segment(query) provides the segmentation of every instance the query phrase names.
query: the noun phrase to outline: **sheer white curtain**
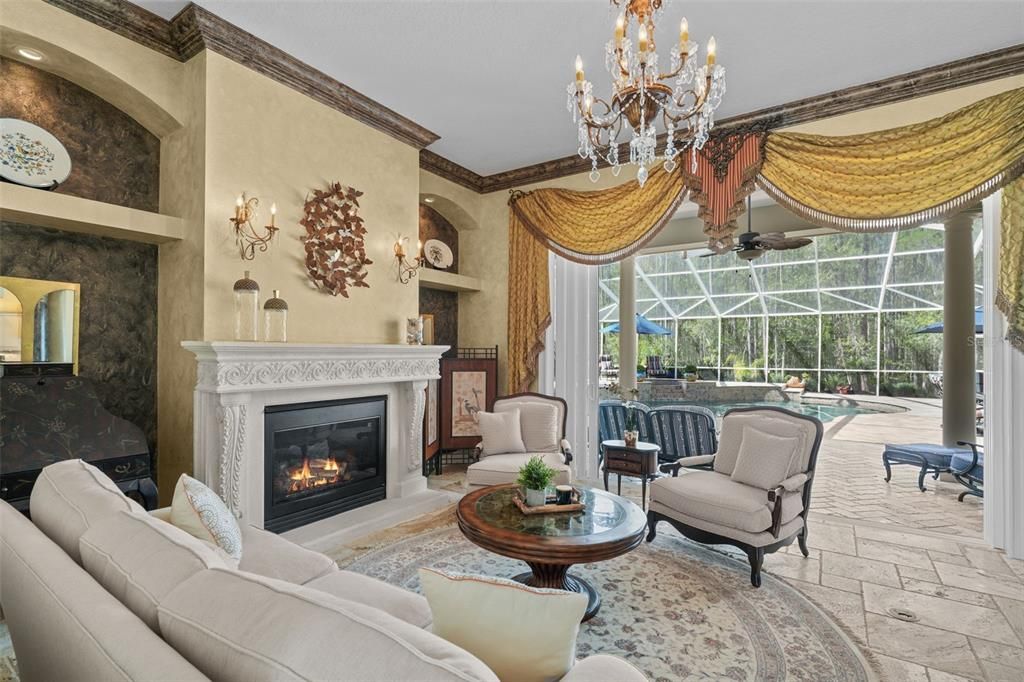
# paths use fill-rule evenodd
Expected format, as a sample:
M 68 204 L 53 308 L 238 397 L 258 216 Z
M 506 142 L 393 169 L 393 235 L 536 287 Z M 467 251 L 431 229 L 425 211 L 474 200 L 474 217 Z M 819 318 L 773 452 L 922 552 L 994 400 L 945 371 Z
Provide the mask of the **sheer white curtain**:
M 599 330 L 598 307 L 598 267 L 574 263 L 551 253 L 549 260 L 552 304 L 552 323 L 546 334 L 545 348 L 539 359 L 539 392 L 562 397 L 568 403 L 567 438 L 572 445 L 574 454 L 574 476 L 579 479 L 596 479 L 598 475 L 597 450 L 597 429 Z
M 994 306 L 999 259 L 1001 191 L 983 201 L 984 315 L 984 367 L 986 423 L 985 442 L 984 524 L 986 541 L 998 548 L 1004 549 L 1012 558 L 1024 559 L 1024 419 L 1024 355 L 1012 347 L 1006 339 L 1005 317 Z

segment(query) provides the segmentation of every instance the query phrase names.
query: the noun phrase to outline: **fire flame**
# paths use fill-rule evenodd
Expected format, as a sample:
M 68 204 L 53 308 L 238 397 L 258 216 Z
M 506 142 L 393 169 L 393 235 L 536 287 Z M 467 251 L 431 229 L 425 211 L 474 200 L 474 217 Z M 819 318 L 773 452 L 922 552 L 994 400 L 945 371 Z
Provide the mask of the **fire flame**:
M 303 458 L 302 466 L 292 470 L 289 474 L 290 485 L 289 492 L 293 493 L 339 482 L 340 474 L 340 468 L 335 458 L 331 457 L 326 459 L 317 459 L 311 465 L 310 458 Z

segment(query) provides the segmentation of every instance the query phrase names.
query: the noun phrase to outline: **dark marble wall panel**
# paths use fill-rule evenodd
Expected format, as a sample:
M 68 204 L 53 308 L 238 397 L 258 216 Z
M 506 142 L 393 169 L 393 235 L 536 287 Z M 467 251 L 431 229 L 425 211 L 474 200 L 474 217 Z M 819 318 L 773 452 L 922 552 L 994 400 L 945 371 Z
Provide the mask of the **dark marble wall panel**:
M 109 412 L 142 427 L 154 452 L 156 439 L 157 289 L 158 265 L 156 245 L 65 232 L 8 222 L 0 222 L 0 275 L 81 283 L 81 299 L 79 341 L 79 374 L 94 382 L 100 399 Z
M 448 272 L 458 273 L 459 261 L 459 238 L 458 231 L 439 213 L 428 205 L 420 204 L 419 223 L 419 239 L 425 244 L 428 239 L 437 239 L 445 243 L 453 250 L 453 265 L 447 269 Z M 424 267 L 431 267 L 428 262 Z
M 454 348 L 458 346 L 458 293 L 424 288 L 420 288 L 419 303 L 419 314 L 432 314 L 434 318 L 435 331 L 434 344 L 448 345 Z
M 55 191 L 89 199 L 155 212 L 159 206 L 159 139 L 122 111 L 78 85 L 42 70 L 8 59 L 0 59 L 0 116 L 25 120 L 46 129 L 64 144 L 72 160 L 72 171 L 69 178 Z

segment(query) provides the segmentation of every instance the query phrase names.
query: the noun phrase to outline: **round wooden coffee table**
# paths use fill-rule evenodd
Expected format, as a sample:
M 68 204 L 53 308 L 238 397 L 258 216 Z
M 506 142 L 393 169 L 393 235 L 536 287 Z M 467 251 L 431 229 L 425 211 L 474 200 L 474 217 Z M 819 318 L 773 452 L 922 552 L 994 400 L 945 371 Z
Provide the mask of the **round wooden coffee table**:
M 460 529 L 471 542 L 492 552 L 526 562 L 532 571 L 515 576 L 514 580 L 530 586 L 561 589 L 586 594 L 590 600 L 583 621 L 591 619 L 600 609 L 601 598 L 596 589 L 586 581 L 567 572 L 572 565 L 607 560 L 622 555 L 640 545 L 644 537 L 646 518 L 642 510 L 630 501 L 605 491 L 578 486 L 585 509 L 579 512 L 525 515 L 512 503 L 512 497 L 518 487 L 515 483 L 482 488 L 464 496 L 457 506 L 457 518 Z

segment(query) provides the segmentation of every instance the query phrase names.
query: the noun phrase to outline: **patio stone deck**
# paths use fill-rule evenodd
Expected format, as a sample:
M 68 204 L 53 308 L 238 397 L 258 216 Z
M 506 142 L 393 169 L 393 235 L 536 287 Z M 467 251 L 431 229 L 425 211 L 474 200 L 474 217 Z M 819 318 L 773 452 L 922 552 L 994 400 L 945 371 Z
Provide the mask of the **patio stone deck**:
M 907 466 L 894 467 L 892 481 L 886 485 L 880 458 L 883 443 L 941 442 L 940 411 L 937 401 L 884 400 L 911 408 L 907 413 L 861 415 L 828 422 L 813 490 L 809 534 L 810 558 L 802 558 L 796 545 L 765 558 L 764 570 L 788 581 L 847 628 L 852 637 L 882 665 L 885 680 L 940 681 L 963 680 L 1016 681 L 1024 679 L 1024 561 L 1013 560 L 987 546 L 982 539 L 982 505 L 978 497 L 955 501 L 962 488 L 956 483 L 927 479 L 928 492 L 917 491 L 915 470 Z M 449 466 L 441 477 L 431 477 L 432 488 L 459 489 L 464 479 L 464 467 Z M 640 484 L 634 479 L 623 479 L 623 494 L 639 502 Z M 892 607 L 912 611 L 917 622 L 906 622 L 889 615 Z M 746 582 L 746 572 L 736 578 Z

